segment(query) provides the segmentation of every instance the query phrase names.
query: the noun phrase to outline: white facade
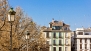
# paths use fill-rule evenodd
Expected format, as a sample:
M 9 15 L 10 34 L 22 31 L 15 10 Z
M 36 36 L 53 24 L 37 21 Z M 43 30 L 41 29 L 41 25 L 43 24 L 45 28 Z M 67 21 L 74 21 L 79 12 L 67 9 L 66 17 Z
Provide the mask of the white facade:
M 91 51 L 91 30 L 89 29 L 81 28 L 77 28 L 76 30 L 75 43 L 75 51 Z

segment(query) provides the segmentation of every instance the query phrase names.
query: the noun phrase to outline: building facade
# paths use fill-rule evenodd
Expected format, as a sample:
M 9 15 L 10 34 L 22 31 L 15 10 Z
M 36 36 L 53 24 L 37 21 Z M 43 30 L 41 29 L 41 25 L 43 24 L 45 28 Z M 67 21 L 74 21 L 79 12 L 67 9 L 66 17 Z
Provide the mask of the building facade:
M 47 41 L 46 44 L 49 44 L 49 51 L 71 51 L 71 35 L 70 26 L 61 21 L 54 21 L 53 19 L 53 21 L 49 23 L 49 28 L 46 28 L 44 31 L 45 37 Z
M 76 32 L 75 39 L 74 37 L 75 43 L 74 42 L 75 45 L 75 51 L 91 51 L 91 28 L 77 28 L 75 34 Z

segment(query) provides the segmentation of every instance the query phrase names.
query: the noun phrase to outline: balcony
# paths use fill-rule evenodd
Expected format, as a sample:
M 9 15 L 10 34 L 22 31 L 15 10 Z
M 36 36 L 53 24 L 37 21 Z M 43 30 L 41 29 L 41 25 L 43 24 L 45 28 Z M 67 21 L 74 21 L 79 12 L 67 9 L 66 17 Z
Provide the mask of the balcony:
M 63 46 L 63 44 L 59 44 L 59 46 Z
M 56 38 L 56 36 L 53 36 L 53 38 Z
M 69 36 L 65 36 L 65 38 L 71 38 Z
M 49 35 L 48 37 L 47 35 L 46 38 L 50 39 Z
M 59 36 L 59 38 L 63 38 L 63 36 Z
M 52 44 L 55 46 L 56 46 L 56 44 Z
M 58 44 L 53 44 L 54 46 L 58 46 Z
M 68 43 L 65 44 L 66 46 L 70 46 L 70 44 Z
M 65 36 L 65 38 L 70 38 L 69 34 L 66 33 Z

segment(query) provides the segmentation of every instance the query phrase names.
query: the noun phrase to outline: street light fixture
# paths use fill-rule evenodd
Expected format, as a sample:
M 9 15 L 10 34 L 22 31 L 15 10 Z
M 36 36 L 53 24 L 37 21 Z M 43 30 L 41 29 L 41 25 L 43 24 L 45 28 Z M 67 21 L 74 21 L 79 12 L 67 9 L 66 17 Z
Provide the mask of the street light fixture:
M 16 12 L 12 9 L 14 8 L 10 8 L 9 12 L 8 13 L 8 21 L 10 22 L 14 22 L 15 20 L 15 16 Z
M 30 34 L 28 30 L 26 33 L 26 37 L 25 37 L 27 41 L 27 51 L 28 51 L 28 46 L 29 36 Z
M 10 8 L 10 10 L 8 12 L 8 21 L 11 25 L 10 37 L 10 51 L 12 51 L 12 24 L 15 20 L 15 16 L 16 12 L 12 9 L 14 8 Z

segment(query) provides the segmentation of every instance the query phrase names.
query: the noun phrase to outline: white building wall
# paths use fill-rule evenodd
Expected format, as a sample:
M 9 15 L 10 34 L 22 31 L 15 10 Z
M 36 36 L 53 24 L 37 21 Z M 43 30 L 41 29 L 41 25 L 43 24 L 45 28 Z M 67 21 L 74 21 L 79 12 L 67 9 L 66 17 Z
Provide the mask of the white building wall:
M 50 49 L 52 49 L 51 45 L 49 51 L 53 51 Z
M 49 36 L 51 39 L 51 32 L 49 32 Z
M 76 29 L 76 35 L 78 36 L 76 38 L 77 38 L 77 51 L 80 51 L 80 41 L 79 38 L 82 38 L 82 51 L 85 51 L 85 50 L 90 51 L 90 43 L 91 43 L 90 40 L 91 39 L 91 32 L 87 32 L 83 30 L 87 30 L 83 28 L 78 28 Z M 78 32 L 83 32 L 83 35 L 78 35 Z M 85 38 L 87 38 L 87 42 L 85 43 Z M 87 49 L 85 49 L 85 44 L 87 44 L 86 48 L 87 47 Z M 89 35 L 85 35 L 85 33 L 89 33 Z M 88 49 L 88 50 L 87 49 Z
M 82 51 L 86 50 L 85 49 L 85 39 L 82 39 Z
M 90 50 L 90 39 L 87 39 L 87 49 Z
M 77 51 L 80 51 L 80 39 L 77 39 Z

